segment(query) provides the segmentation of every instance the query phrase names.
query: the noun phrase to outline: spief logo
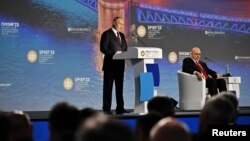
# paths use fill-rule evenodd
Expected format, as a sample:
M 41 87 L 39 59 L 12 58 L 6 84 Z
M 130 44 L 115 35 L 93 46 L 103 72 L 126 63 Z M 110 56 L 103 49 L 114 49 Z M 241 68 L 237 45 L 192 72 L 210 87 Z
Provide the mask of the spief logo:
M 172 52 L 169 53 L 168 58 L 170 63 L 176 63 L 177 59 L 177 54 L 176 53 L 172 51 Z
M 71 90 L 73 87 L 73 82 L 72 78 L 68 77 L 64 79 L 63 85 L 65 90 Z
M 142 56 L 146 55 L 145 54 L 144 50 L 143 52 L 142 50 L 140 54 L 142 55 L 140 56 Z
M 146 34 L 146 30 L 145 26 L 141 25 L 137 27 L 137 35 L 140 37 L 144 37 Z
M 36 51 L 34 50 L 30 50 L 27 54 L 27 60 L 31 63 L 33 63 L 37 61 L 38 56 Z

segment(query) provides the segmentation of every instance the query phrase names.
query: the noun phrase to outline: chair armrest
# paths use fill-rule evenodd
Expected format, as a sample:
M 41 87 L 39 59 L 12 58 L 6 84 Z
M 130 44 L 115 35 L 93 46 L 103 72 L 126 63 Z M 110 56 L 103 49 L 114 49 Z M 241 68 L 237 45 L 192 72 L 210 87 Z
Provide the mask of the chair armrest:
M 200 81 L 198 80 L 196 75 L 192 75 L 181 71 L 177 71 L 178 80 L 179 86 L 179 100 L 180 108 L 186 110 L 191 109 L 196 110 L 201 109 L 204 104 L 206 95 L 206 83 L 205 79 L 204 79 Z

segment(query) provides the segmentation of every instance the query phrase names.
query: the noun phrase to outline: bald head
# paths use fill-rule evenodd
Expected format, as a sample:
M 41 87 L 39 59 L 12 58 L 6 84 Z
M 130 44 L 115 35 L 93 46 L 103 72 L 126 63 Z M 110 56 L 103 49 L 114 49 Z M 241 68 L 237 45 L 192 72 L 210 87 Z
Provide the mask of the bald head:
M 150 137 L 151 141 L 167 141 L 165 140 L 172 141 L 190 141 L 191 139 L 191 137 L 189 131 L 186 126 L 182 123 L 171 117 L 167 117 L 159 121 L 152 129 L 150 133 Z
M 195 48 L 192 48 L 191 56 L 194 60 L 198 62 L 200 60 L 201 54 L 201 50 L 197 47 L 193 47 Z

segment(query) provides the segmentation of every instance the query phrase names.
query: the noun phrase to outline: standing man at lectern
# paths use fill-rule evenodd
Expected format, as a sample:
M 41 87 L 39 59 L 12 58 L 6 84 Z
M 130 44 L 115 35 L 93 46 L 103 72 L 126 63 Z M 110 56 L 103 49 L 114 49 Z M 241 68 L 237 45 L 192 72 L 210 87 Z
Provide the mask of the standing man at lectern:
M 216 72 L 209 68 L 205 62 L 200 61 L 201 54 L 201 50 L 197 47 L 193 47 L 195 48 L 192 48 L 191 57 L 186 58 L 183 60 L 183 64 L 182 68 L 183 72 L 185 72 L 191 74 L 195 74 L 199 80 L 205 79 L 206 81 L 206 86 L 208 89 L 210 95 L 213 96 L 217 94 L 218 93 L 217 88 L 218 88 L 220 92 L 225 91 L 227 91 L 226 84 L 225 80 L 220 78 L 220 75 L 216 73 Z
M 111 110 L 112 96 L 112 92 L 113 82 L 115 82 L 116 98 L 117 105 L 116 110 L 116 114 L 121 114 L 126 113 L 128 112 L 124 109 L 123 90 L 124 73 L 125 65 L 125 60 L 113 60 L 113 56 L 121 53 L 125 51 L 127 51 L 127 45 L 125 37 L 125 35 L 121 32 L 123 28 L 124 24 L 124 20 L 120 17 L 115 17 L 113 20 L 113 24 L 111 28 L 102 33 L 100 44 L 100 48 L 101 52 L 105 55 L 104 58 L 103 66 L 102 70 L 104 71 L 103 92 L 103 111 L 108 114 L 112 114 Z

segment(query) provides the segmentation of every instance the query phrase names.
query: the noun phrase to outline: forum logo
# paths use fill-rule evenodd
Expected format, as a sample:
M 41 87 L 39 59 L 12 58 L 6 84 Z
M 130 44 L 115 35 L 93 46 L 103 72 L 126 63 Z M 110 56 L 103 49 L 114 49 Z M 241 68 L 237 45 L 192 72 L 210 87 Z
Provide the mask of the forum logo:
M 144 37 L 146 34 L 146 30 L 145 26 L 141 25 L 137 27 L 137 35 L 140 37 Z
M 172 52 L 169 53 L 168 58 L 169 62 L 172 63 L 176 63 L 177 59 L 177 54 L 176 53 L 172 51 Z
M 73 87 L 73 82 L 72 78 L 68 77 L 64 79 L 63 85 L 65 90 L 71 90 Z
M 27 60 L 31 63 L 33 63 L 37 61 L 38 56 L 36 51 L 34 50 L 30 50 L 27 54 Z

